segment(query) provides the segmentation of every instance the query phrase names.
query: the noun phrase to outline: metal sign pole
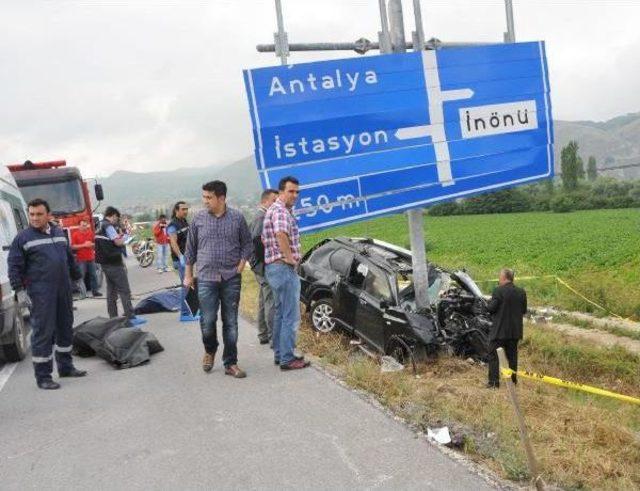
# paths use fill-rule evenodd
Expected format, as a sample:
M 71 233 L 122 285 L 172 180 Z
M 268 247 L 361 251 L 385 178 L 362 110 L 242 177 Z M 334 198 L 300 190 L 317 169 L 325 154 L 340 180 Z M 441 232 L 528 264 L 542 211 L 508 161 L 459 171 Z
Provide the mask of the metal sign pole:
M 284 29 L 283 15 L 282 11 L 281 0 L 275 0 L 275 4 L 277 19 L 278 32 L 274 34 L 275 52 L 276 56 L 280 57 L 282 65 L 286 65 L 289 52 L 288 37 L 286 32 Z
M 379 40 L 379 49 L 381 54 L 391 52 L 391 44 L 388 21 L 387 12 L 386 0 L 379 0 L 379 6 L 381 21 L 381 30 L 378 34 Z
M 513 5 L 512 0 L 505 0 L 505 5 L 507 26 L 507 30 L 504 34 L 504 42 L 509 43 L 515 43 L 515 30 L 514 26 Z
M 407 212 L 412 258 L 413 280 L 416 303 L 417 308 L 425 308 L 430 305 L 428 295 L 428 270 L 426 260 L 423 209 L 414 209 Z M 389 22 L 391 34 L 392 47 L 393 53 L 401 53 L 406 51 L 403 13 L 401 0 L 389 0 L 388 8 L 389 12 Z M 416 23 L 418 41 L 423 43 L 420 45 L 424 48 L 424 34 L 420 32 L 422 28 L 422 23 Z

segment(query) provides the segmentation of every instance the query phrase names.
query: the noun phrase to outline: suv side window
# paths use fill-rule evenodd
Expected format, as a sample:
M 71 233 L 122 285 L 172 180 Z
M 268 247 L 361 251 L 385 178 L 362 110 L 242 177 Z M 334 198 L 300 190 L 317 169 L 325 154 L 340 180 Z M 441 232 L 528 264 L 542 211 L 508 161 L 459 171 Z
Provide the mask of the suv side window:
M 364 291 L 376 299 L 390 301 L 391 299 L 391 291 L 387 275 L 382 271 L 376 268 L 370 267 L 364 282 Z
M 332 270 L 342 275 L 347 275 L 349 272 L 353 261 L 354 255 L 352 252 L 344 249 L 337 249 L 329 256 L 329 263 Z
M 364 284 L 366 276 L 368 273 L 368 265 L 363 262 L 361 258 L 356 258 L 352 263 L 349 273 L 348 282 L 357 288 L 363 289 Z

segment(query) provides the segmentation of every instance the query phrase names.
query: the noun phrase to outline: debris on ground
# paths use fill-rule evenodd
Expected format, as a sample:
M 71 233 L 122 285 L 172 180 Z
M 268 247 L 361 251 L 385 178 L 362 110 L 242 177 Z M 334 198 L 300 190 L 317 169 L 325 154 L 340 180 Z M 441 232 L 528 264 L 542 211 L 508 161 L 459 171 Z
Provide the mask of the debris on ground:
M 384 373 L 395 372 L 400 371 L 404 369 L 404 365 L 400 363 L 391 356 L 386 355 L 381 357 L 381 372 Z
M 448 427 L 444 426 L 446 427 L 436 428 L 429 428 L 427 430 L 427 437 L 431 440 L 439 444 L 446 445 L 452 442 Z

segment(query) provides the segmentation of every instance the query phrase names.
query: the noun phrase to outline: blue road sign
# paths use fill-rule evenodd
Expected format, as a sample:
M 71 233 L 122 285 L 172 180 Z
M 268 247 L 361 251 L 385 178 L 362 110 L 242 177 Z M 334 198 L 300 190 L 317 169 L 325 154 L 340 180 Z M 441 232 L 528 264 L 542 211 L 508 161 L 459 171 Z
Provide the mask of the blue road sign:
M 293 175 L 301 181 L 301 198 L 297 211 L 302 232 L 429 205 L 439 202 L 536 181 L 553 176 L 553 130 L 544 42 L 529 42 L 374 56 L 246 70 L 244 75 L 253 126 L 256 162 L 263 187 L 275 187 L 282 176 Z

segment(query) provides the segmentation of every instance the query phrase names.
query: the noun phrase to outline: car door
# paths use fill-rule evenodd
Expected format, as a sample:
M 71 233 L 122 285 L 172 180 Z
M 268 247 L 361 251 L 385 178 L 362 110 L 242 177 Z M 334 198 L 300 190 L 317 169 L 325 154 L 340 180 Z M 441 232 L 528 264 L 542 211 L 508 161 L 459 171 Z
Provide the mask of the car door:
M 357 334 L 367 341 L 381 352 L 384 352 L 385 346 L 385 323 L 384 316 L 386 308 L 384 304 L 389 305 L 392 299 L 391 288 L 388 276 L 383 270 L 364 260 L 358 267 L 364 274 L 364 279 L 358 300 L 356 312 L 356 324 Z
M 334 317 L 341 321 L 343 326 L 351 331 L 355 330 L 355 316 L 364 277 L 360 278 L 355 274 L 355 266 L 354 253 L 343 249 L 337 249 L 335 253 L 330 257 L 330 261 L 332 268 L 336 273 L 335 283 L 333 289 L 334 313 Z

